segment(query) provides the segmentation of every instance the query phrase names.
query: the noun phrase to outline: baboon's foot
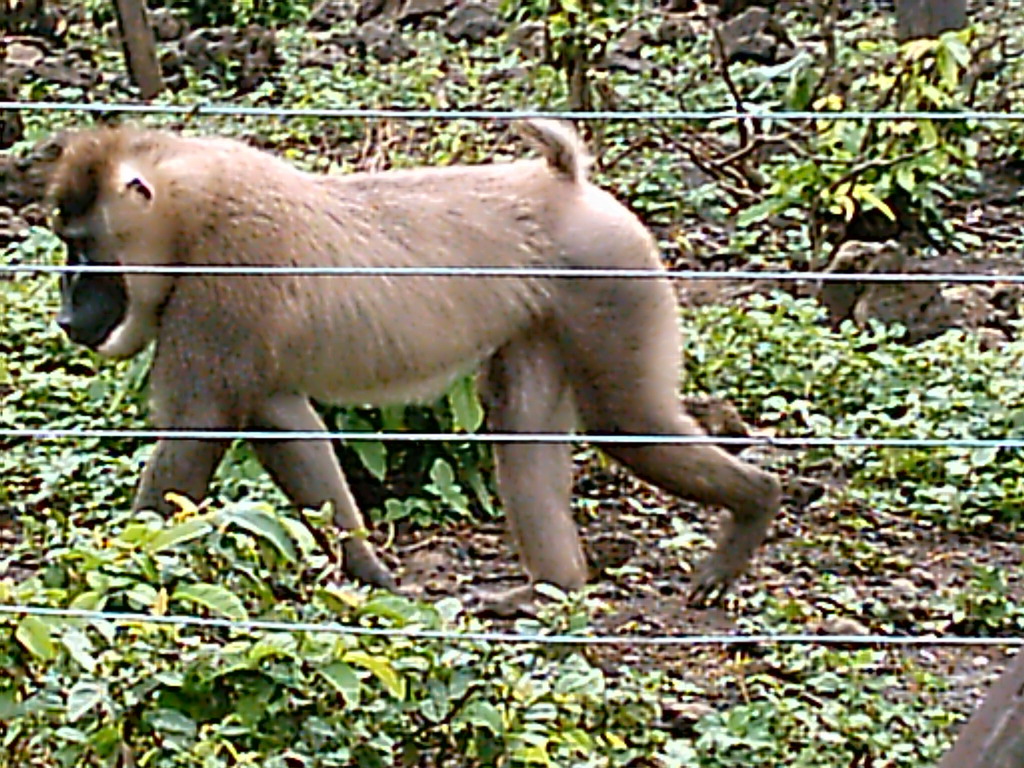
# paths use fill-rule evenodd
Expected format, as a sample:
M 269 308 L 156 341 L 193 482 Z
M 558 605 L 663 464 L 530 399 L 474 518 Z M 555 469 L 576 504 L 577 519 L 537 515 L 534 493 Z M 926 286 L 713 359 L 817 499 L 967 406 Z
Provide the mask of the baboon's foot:
M 718 545 L 713 553 L 697 568 L 689 594 L 689 604 L 697 606 L 708 606 L 720 603 L 736 580 L 747 568 L 754 554 L 764 541 L 771 523 L 780 509 L 782 496 L 781 485 L 776 477 L 767 473 L 761 473 L 765 490 L 764 494 L 752 508 L 732 512 L 724 522 Z
M 737 562 L 730 558 L 722 558 L 717 551 L 700 564 L 695 572 L 689 592 L 687 603 L 695 607 L 711 607 L 722 601 L 736 580 L 746 568 L 747 561 Z

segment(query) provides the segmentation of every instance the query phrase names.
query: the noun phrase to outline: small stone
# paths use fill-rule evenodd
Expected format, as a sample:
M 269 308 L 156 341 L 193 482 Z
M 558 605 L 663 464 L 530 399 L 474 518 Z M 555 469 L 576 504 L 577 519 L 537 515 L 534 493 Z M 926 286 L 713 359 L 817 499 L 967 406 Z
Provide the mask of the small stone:
M 870 629 L 865 625 L 855 619 L 848 617 L 831 617 L 822 622 L 821 627 L 822 633 L 830 635 L 863 636 L 871 634 Z

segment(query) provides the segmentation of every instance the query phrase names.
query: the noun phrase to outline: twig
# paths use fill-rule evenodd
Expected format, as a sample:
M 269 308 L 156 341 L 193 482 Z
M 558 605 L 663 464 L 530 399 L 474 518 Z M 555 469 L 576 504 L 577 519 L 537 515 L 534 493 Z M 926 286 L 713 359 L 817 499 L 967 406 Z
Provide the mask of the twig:
M 734 107 L 738 112 L 743 110 L 743 102 L 741 94 L 731 76 L 727 57 L 719 26 L 714 26 L 713 31 L 713 37 L 721 76 L 732 98 Z M 747 121 L 741 119 L 737 121 L 737 125 L 741 147 L 748 144 L 750 140 L 750 131 L 752 127 L 756 130 L 753 120 L 749 121 L 752 125 L 748 126 Z

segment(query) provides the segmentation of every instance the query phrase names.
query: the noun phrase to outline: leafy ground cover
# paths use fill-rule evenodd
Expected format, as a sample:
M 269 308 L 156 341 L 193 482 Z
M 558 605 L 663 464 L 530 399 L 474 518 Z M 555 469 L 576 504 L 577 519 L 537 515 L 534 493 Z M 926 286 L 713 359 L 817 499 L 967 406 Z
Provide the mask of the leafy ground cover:
M 385 479 L 374 536 L 401 567 L 406 596 L 385 595 L 335 583 L 305 524 L 286 509 L 244 447 L 235 448 L 219 472 L 216 499 L 166 520 L 126 513 L 148 446 L 129 440 L 45 441 L 0 437 L 0 603 L 291 621 L 340 622 L 371 628 L 646 634 L 745 632 L 875 633 L 1019 636 L 1024 622 L 1020 572 L 1022 471 L 1020 452 L 983 449 L 751 449 L 746 456 L 781 473 L 787 484 L 787 508 L 751 572 L 722 608 L 697 612 L 684 605 L 688 571 L 708 546 L 714 521 L 709 511 L 659 495 L 585 449 L 578 454 L 576 513 L 589 541 L 626 534 L 636 552 L 581 596 L 556 600 L 535 621 L 483 623 L 460 605 L 471 585 L 513 583 L 519 570 L 490 512 L 486 461 L 472 448 L 406 454 L 386 446 L 346 455 L 350 469 Z M 1001 649 L 780 646 L 540 646 L 243 630 L 0 617 L 0 766 L 105 765 L 438 766 L 929 766 L 943 753 L 958 721 L 1004 661 Z M 1012 170 L 1020 157 L 1019 127 L 1002 123 L 873 129 L 840 119 L 814 126 L 761 126 L 753 137 L 735 123 L 604 122 L 591 126 L 599 179 L 650 221 L 675 267 L 820 266 L 832 224 L 867 210 L 911 217 L 937 250 L 1019 269 L 1019 193 L 992 195 L 989 169 Z M 999 345 L 959 330 L 908 346 L 898 325 L 832 326 L 808 287 L 746 283 L 727 289 L 680 285 L 688 364 L 686 391 L 727 397 L 761 432 L 791 436 L 1002 438 L 1021 436 L 1020 343 L 1015 330 Z M 787 20 L 800 53 L 778 65 L 734 64 L 725 81 L 706 33 L 659 43 L 662 18 L 630 3 L 612 3 L 601 20 L 589 18 L 591 97 L 607 108 L 706 109 L 728 106 L 733 88 L 765 108 L 877 108 L 898 97 L 903 107 L 1007 106 L 1022 81 L 1005 18 L 975 11 L 976 31 L 931 47 L 898 52 L 885 14 L 858 14 L 834 21 L 836 59 L 830 65 L 819 21 L 797 8 Z M 565 23 L 575 3 L 522 6 L 550 26 L 558 55 L 544 59 L 510 43 L 513 28 L 474 45 L 451 41 L 426 22 L 401 32 L 417 55 L 389 62 L 345 52 L 316 67 L 333 37 L 357 28 L 349 16 L 320 33 L 302 24 L 309 9 L 295 2 L 253 17 L 257 4 L 236 3 L 243 21 L 271 22 L 287 9 L 292 22 L 277 30 L 277 65 L 245 94 L 230 61 L 186 71 L 185 85 L 164 101 L 306 106 L 565 107 L 577 96 L 562 69 L 575 41 Z M 0 282 L 0 428 L 144 427 L 144 359 L 111 365 L 69 346 L 53 325 L 54 280 L 23 276 Z M 506 158 L 519 153 L 503 125 L 494 123 L 245 118 L 189 120 L 148 117 L 193 131 L 234 133 L 319 169 L 335 171 Z M 15 92 L 24 99 L 127 99 L 118 52 L 90 21 L 106 4 L 87 3 L 52 49 L 57 57 L 84 46 L 97 76 L 85 87 L 26 77 Z M 433 409 L 397 414 L 339 413 L 337 423 L 472 425 L 472 406 L 458 393 Z M 24 231 L 4 250 L 3 263 L 61 261 L 58 243 L 37 226 Z M 55 129 L 86 121 L 81 115 L 27 111 L 24 136 L 7 155 L 17 159 Z M 649 33 L 632 70 L 613 57 L 629 29 Z M 29 206 L 3 215 L 41 223 Z

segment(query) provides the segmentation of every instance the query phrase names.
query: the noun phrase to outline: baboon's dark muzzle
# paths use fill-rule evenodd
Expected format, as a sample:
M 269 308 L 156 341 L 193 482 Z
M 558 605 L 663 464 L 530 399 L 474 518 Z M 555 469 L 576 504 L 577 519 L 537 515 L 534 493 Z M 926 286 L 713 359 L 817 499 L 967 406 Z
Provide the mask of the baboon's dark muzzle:
M 100 346 L 123 320 L 127 311 L 128 298 L 123 279 L 120 275 L 71 273 L 61 276 L 61 307 L 56 320 L 57 324 L 73 342 L 95 349 Z

